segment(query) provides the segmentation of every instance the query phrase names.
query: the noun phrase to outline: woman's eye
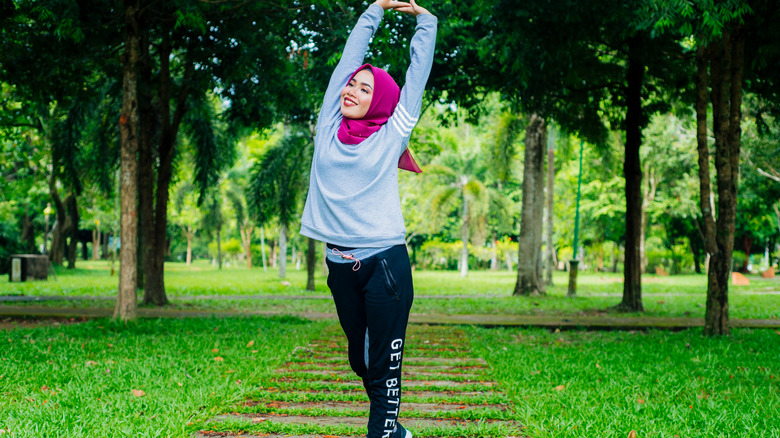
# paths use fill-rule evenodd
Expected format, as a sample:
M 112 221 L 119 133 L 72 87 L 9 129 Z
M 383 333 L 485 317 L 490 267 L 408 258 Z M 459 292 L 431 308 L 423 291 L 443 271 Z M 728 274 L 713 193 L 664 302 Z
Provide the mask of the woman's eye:
M 362 92 L 366 94 L 368 94 L 368 90 L 366 89 L 361 89 Z

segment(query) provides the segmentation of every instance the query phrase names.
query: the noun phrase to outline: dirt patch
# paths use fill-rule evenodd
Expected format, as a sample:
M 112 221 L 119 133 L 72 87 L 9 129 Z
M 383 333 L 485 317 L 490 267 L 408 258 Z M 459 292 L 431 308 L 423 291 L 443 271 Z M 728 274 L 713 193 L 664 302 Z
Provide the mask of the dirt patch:
M 87 320 L 88 319 L 83 317 L 77 318 L 43 318 L 19 316 L 19 317 L 10 316 L 0 319 L 0 330 L 11 330 L 19 328 L 57 327 L 64 325 L 78 324 Z

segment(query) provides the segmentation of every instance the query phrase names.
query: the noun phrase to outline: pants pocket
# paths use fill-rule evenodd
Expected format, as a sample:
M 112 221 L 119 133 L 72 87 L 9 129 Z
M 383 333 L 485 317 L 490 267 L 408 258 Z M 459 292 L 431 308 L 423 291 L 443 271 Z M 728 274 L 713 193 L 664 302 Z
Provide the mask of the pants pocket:
M 381 259 L 381 264 L 384 274 L 385 278 L 385 282 L 388 289 L 392 294 L 396 302 L 400 300 L 397 288 L 397 284 L 393 276 L 386 259 Z

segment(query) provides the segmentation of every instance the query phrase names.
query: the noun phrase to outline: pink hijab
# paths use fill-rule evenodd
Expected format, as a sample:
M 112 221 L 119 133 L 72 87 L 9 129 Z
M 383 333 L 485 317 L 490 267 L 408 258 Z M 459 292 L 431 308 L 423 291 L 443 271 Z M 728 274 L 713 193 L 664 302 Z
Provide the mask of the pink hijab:
M 338 132 L 338 139 L 345 144 L 359 144 L 382 127 L 393 113 L 398 103 L 400 96 L 400 88 L 390 75 L 385 70 L 375 67 L 370 64 L 363 64 L 349 78 L 347 84 L 360 71 L 364 69 L 370 69 L 374 77 L 374 84 L 372 100 L 366 115 L 361 119 L 351 119 L 343 116 Z M 398 167 L 402 169 L 418 173 L 422 171 L 411 156 L 407 148 L 400 157 Z

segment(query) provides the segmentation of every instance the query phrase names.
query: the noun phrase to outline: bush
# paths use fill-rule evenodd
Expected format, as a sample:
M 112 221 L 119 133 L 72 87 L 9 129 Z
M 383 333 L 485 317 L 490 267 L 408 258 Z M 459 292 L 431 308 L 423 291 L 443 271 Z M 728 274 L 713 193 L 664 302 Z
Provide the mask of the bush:
M 747 258 L 744 252 L 734 250 L 732 254 L 732 271 L 735 272 L 740 271 L 744 265 L 744 263 L 747 259 Z
M 693 255 L 688 249 L 687 245 L 676 245 L 671 249 L 664 249 L 646 250 L 646 256 L 648 261 L 646 271 L 648 273 L 655 273 L 657 267 L 660 267 L 671 275 L 688 274 L 694 272 L 694 264 Z

